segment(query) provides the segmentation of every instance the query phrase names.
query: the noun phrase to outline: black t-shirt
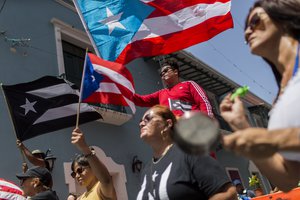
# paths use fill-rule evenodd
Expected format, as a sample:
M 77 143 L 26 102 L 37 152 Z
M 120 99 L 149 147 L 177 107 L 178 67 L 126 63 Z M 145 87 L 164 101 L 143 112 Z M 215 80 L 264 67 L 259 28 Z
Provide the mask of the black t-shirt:
M 151 161 L 145 168 L 142 174 L 142 184 L 136 200 L 150 200 L 148 199 L 165 200 L 169 199 L 172 200 L 186 200 L 184 199 L 193 200 L 206 200 L 217 192 L 221 187 L 230 182 L 223 167 L 214 159 L 209 156 L 194 156 L 186 154 L 179 149 L 176 145 L 173 145 L 164 157 L 155 163 Z
M 59 199 L 56 194 L 56 192 L 51 190 L 48 190 L 37 194 L 34 196 L 29 199 L 31 200 L 59 200 Z

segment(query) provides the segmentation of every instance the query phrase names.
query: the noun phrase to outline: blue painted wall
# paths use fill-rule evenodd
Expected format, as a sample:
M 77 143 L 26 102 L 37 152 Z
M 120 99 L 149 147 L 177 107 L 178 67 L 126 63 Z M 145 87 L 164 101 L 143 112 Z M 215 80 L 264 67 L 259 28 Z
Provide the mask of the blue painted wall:
M 83 30 L 79 17 L 75 12 L 65 7 L 53 0 L 7 0 L 3 10 L 0 14 L 0 32 L 5 31 L 5 34 L 0 35 L 0 81 L 4 84 L 13 84 L 30 81 L 46 75 L 58 75 L 58 69 L 54 31 L 54 27 L 50 20 L 54 17 L 61 20 L 77 29 Z M 92 122 L 81 126 L 81 128 L 86 134 L 86 139 L 89 145 L 94 145 L 98 146 L 104 150 L 108 156 L 118 163 L 125 165 L 127 180 L 127 191 L 130 199 L 134 199 L 139 188 L 139 174 L 132 173 L 131 168 L 132 156 L 137 155 L 144 163 L 150 160 L 151 155 L 150 148 L 139 139 L 139 134 L 138 123 L 146 108 L 138 108 L 136 114 L 133 119 L 121 126 L 117 126 L 96 122 Z M 54 182 L 54 187 L 61 199 L 65 199 L 68 193 L 68 189 L 64 179 L 63 162 L 71 161 L 77 151 L 74 146 L 70 144 L 70 139 L 72 128 L 68 128 L 63 130 L 37 137 L 24 142 L 29 149 L 39 149 L 44 150 L 51 148 L 53 153 L 58 157 L 55 168 L 53 172 Z M 9 117 L 3 95 L 0 95 L 0 156 L 1 160 L 0 169 L 0 177 L 18 182 L 15 176 L 16 173 L 21 171 L 22 158 L 19 151 L 16 146 L 16 139 L 14 135 L 13 127 Z M 134 61 L 127 66 L 132 73 L 135 81 L 137 93 L 146 94 L 163 88 L 157 71 L 158 67 L 153 61 L 145 62 L 142 58 Z M 29 47 L 17 47 L 15 53 L 10 50 L 10 43 L 5 41 L 5 37 L 12 38 L 30 38 Z M 243 159 L 232 163 L 231 159 L 235 157 L 228 153 L 225 154 L 221 153 L 221 161 L 224 166 L 233 167 L 245 167 L 248 161 Z M 248 176 L 246 170 L 241 172 Z M 5 1 L 1 0 L 0 6 Z

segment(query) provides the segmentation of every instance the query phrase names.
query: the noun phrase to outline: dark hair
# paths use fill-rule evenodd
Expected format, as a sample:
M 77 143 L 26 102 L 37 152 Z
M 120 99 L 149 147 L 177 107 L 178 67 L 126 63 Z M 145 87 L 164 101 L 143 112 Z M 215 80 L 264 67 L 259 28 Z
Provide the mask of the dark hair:
M 171 130 L 174 130 L 174 125 L 176 124 L 177 120 L 175 116 L 169 108 L 165 106 L 160 105 L 156 105 L 151 108 L 151 111 L 152 109 L 155 113 L 155 114 L 160 116 L 165 120 L 170 119 L 172 120 L 172 124 L 173 124 L 171 128 Z
M 294 38 L 298 40 L 300 39 L 300 2 L 299 0 L 259 0 L 255 2 L 255 4 L 250 9 L 248 15 L 246 19 L 246 23 L 245 29 L 247 26 L 247 22 L 249 18 L 249 16 L 253 9 L 259 7 L 263 8 L 268 15 L 271 19 L 274 22 L 279 26 L 283 28 L 284 31 Z
M 259 0 L 254 3 L 254 4 L 250 9 L 247 17 L 246 18 L 245 25 L 245 29 L 246 29 L 250 14 L 255 8 L 259 7 L 263 8 L 270 18 L 275 24 L 279 26 L 288 34 L 292 37 L 298 40 L 300 39 L 300 1 L 298 0 Z M 282 77 L 275 65 L 271 62 L 265 58 L 263 58 L 270 66 L 273 72 L 278 86 L 280 86 L 280 84 Z
M 168 61 L 164 61 L 161 65 L 161 69 L 162 69 L 166 66 L 170 66 L 173 70 L 177 70 L 178 72 L 178 76 L 179 74 L 179 64 L 178 66 L 177 62 L 170 60 L 166 60 Z
M 72 162 L 71 166 L 71 170 L 74 171 L 74 167 L 75 163 L 76 163 L 81 166 L 90 166 L 87 159 L 83 154 L 79 154 L 79 156 L 78 154 Z

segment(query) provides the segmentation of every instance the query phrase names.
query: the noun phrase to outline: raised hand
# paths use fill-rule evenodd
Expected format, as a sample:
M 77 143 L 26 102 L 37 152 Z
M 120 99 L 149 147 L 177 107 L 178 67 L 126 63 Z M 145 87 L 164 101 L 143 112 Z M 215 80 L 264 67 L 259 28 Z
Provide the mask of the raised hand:
M 73 144 L 84 154 L 87 154 L 91 152 L 91 151 L 85 140 L 84 135 L 79 128 L 75 128 L 72 133 L 71 142 Z
M 221 115 L 224 119 L 230 125 L 233 130 L 239 130 L 244 129 L 249 127 L 249 124 L 245 116 L 245 113 L 243 104 L 239 97 L 236 97 L 234 101 L 231 101 L 230 98 L 231 94 L 228 94 L 222 101 L 220 105 L 220 109 Z

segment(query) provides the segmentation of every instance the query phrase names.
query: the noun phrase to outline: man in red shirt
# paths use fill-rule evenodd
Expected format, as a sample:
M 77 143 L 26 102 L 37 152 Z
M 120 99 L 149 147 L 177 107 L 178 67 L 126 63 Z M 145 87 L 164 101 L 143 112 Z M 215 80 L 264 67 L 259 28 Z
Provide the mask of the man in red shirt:
M 145 95 L 134 94 L 133 99 L 134 103 L 138 106 L 145 107 L 149 107 L 153 106 L 157 104 L 164 105 L 170 108 L 171 111 L 178 117 L 182 116 L 185 111 L 194 111 L 198 110 L 204 113 L 213 118 L 212 106 L 211 105 L 205 91 L 194 81 L 188 81 L 180 82 L 179 77 L 179 68 L 177 64 L 172 62 L 164 62 L 161 69 L 160 75 L 166 87 L 166 88 L 160 90 L 151 94 Z

